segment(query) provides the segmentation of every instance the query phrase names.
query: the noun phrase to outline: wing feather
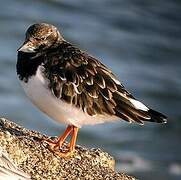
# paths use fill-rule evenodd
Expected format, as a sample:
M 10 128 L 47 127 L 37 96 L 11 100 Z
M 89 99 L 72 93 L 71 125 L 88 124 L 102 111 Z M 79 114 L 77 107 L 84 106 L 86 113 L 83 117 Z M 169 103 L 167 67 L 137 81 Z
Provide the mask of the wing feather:
M 49 87 L 54 95 L 58 98 L 67 102 L 80 109 L 91 116 L 95 116 L 101 114 L 115 116 L 119 117 L 129 122 L 133 122 L 134 121 L 143 124 L 143 121 L 151 121 L 162 122 L 164 115 L 155 111 L 147 109 L 142 110 L 135 106 L 137 104 L 144 106 L 141 102 L 137 101 L 124 87 L 112 72 L 103 64 L 93 57 L 83 52 L 69 43 L 65 42 L 52 52 L 57 61 L 53 58 L 51 52 L 47 56 L 47 62 L 45 65 L 45 72 L 46 76 L 50 81 Z

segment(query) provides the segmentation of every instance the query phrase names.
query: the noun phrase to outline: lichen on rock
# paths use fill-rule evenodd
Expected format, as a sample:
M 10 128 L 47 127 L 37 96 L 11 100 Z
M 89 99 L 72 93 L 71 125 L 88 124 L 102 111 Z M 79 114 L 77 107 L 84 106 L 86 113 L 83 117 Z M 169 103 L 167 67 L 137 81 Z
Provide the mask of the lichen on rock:
M 31 177 L 31 179 L 42 180 L 58 180 L 62 179 L 71 180 L 75 179 L 76 180 L 95 180 L 103 179 L 108 180 L 110 179 L 115 180 L 135 180 L 135 178 L 127 175 L 123 173 L 118 173 L 114 171 L 115 162 L 113 157 L 99 149 L 88 149 L 80 146 L 76 146 L 76 151 L 74 156 L 70 158 L 63 158 L 55 156 L 41 141 L 42 138 L 50 138 L 40 133 L 26 129 L 4 118 L 0 118 L 0 148 L 7 152 L 9 157 L 17 167 L 21 169 L 26 173 L 28 173 Z

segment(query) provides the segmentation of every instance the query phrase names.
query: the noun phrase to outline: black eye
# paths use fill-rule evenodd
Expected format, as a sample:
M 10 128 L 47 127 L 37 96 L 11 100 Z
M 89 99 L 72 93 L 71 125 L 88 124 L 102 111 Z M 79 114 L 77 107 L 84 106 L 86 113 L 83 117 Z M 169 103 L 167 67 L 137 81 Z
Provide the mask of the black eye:
M 39 47 L 39 49 L 43 49 L 46 45 L 45 44 L 41 44 Z
M 42 37 L 41 40 L 46 40 L 46 37 Z

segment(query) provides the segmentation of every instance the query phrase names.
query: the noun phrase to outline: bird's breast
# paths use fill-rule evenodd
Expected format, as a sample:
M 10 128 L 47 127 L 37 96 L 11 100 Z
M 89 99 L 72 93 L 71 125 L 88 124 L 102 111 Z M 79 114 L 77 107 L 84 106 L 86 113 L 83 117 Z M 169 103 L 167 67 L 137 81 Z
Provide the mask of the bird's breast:
M 99 116 L 95 117 L 91 116 L 86 113 L 82 111 L 82 109 L 77 108 L 70 104 L 60 99 L 56 98 L 49 88 L 49 80 L 45 78 L 43 74 L 44 68 L 43 66 L 39 66 L 35 75 L 34 75 L 29 78 L 27 83 L 23 81 L 21 81 L 21 83 L 27 95 L 35 106 L 36 106 L 42 111 L 55 121 L 66 124 L 71 124 L 80 127 L 83 125 L 90 124 L 94 124 L 103 123 L 103 122 L 108 120 L 109 121 L 113 118 L 111 117 Z

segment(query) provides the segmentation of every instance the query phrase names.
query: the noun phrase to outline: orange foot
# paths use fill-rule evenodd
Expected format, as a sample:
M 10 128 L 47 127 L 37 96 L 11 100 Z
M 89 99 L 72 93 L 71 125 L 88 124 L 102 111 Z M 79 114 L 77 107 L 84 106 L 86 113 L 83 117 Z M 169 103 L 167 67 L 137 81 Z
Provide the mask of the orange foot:
M 79 128 L 72 125 L 69 125 L 63 134 L 63 135 L 58 137 L 58 140 L 54 141 L 49 139 L 44 139 L 42 140 L 48 144 L 48 146 L 49 150 L 53 152 L 55 154 L 61 157 L 69 157 L 74 154 L 75 149 L 76 141 Z M 63 144 L 68 136 L 72 131 L 72 137 L 70 142 L 69 149 L 65 151 L 60 151 L 62 146 L 63 146 Z

